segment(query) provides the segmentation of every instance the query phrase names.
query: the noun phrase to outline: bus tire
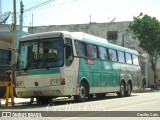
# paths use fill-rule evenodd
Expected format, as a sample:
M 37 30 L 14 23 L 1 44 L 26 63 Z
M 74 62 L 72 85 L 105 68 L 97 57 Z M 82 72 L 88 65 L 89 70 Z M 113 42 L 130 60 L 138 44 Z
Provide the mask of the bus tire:
M 127 88 L 125 96 L 131 96 L 132 89 L 131 84 L 131 82 L 128 82 L 127 84 Z
M 124 97 L 126 92 L 126 87 L 124 82 L 121 82 L 120 86 L 120 90 L 121 91 L 117 92 L 117 94 L 119 97 Z
M 86 84 L 83 82 L 80 84 L 79 94 L 75 96 L 74 95 L 74 100 L 78 102 L 82 102 L 86 101 L 88 93 L 88 89 Z

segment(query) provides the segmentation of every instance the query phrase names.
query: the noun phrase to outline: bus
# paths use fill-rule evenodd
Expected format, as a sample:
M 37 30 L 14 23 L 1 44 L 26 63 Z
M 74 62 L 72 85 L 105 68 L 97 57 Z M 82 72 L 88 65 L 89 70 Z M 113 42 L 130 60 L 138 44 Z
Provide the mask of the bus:
M 20 40 L 19 47 L 18 51 L 19 53 L 17 60 L 17 69 L 15 74 L 16 88 L 16 93 L 18 97 L 25 98 L 37 98 L 40 102 L 44 103 L 48 102 L 54 98 L 63 96 L 68 97 L 73 96 L 75 100 L 81 102 L 91 99 L 95 96 L 98 98 L 106 97 L 104 96 L 108 93 L 117 93 L 117 95 L 121 97 L 130 96 L 132 91 L 136 90 L 140 87 L 141 83 L 141 69 L 139 63 L 139 55 L 137 51 L 133 50 L 123 47 L 115 45 L 110 43 L 105 39 L 91 35 L 81 32 L 56 31 L 48 32 L 34 34 L 22 37 Z

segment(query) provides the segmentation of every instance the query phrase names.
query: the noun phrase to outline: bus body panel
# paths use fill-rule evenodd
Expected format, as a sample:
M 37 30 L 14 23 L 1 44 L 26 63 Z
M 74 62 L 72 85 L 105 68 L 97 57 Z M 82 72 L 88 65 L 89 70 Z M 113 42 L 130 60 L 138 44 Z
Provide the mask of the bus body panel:
M 72 64 L 70 65 L 72 66 L 66 67 L 68 66 L 64 67 L 63 71 L 64 69 L 63 74 L 64 72 L 64 77 L 66 80 L 66 95 L 73 95 L 77 94 L 78 84 L 77 86 L 78 83 L 77 82 L 78 76 L 79 72 L 78 74 L 79 62 L 79 58 L 74 58 L 74 60 Z
M 85 78 L 86 78 L 89 84 L 90 89 L 89 93 L 95 93 L 112 92 L 116 92 L 120 91 L 120 83 L 123 79 L 124 80 L 126 85 L 128 84 L 128 81 L 131 81 L 132 86 L 132 90 L 137 90 L 139 86 L 140 88 L 141 78 L 140 67 L 136 65 L 123 64 L 123 63 L 108 61 L 110 60 L 105 61 L 85 58 L 80 58 L 80 68 L 79 75 L 80 73 L 79 80 L 79 86 L 84 77 Z M 94 45 L 98 45 L 99 45 L 104 47 L 131 53 L 138 55 L 139 54 L 135 51 L 125 48 L 115 45 L 108 43 L 105 44 L 97 41 L 96 44 L 94 43 L 96 42 L 92 39 L 84 38 L 81 40 Z M 98 61 L 100 62 L 97 62 Z
M 86 59 L 80 58 L 80 61 L 79 82 L 78 82 L 80 86 L 81 81 L 84 78 L 86 78 L 89 84 L 90 89 L 90 93 L 110 92 L 114 92 L 119 90 L 119 84 L 120 68 L 119 64 L 105 61 L 96 60 Z
M 30 94 L 30 97 L 38 96 L 38 92 L 41 93 L 39 96 L 44 96 L 47 94 L 45 93 L 48 92 L 44 89 L 42 88 L 48 88 L 52 90 L 52 92 L 47 93 L 48 94 L 53 95 L 54 93 L 54 91 L 61 90 L 56 88 L 57 87 L 56 85 L 60 84 L 60 70 L 59 68 L 57 69 L 48 69 L 50 70 L 45 69 L 41 70 L 36 70 L 22 71 L 17 71 L 16 74 L 16 90 L 17 96 L 22 97 L 29 96 Z M 52 85 L 53 83 L 54 85 L 54 86 Z M 63 92 L 63 90 L 60 91 Z M 56 87 L 54 87 L 55 85 Z

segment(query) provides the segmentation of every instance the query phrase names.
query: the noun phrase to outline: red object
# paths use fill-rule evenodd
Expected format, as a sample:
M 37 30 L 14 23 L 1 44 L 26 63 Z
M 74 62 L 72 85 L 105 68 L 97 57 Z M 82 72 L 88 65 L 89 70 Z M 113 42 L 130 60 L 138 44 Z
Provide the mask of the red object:
M 12 82 L 13 79 L 11 74 L 7 74 L 6 79 L 5 81 L 8 82 Z
M 25 72 L 20 72 L 20 75 L 28 75 L 28 72 L 24 71 Z

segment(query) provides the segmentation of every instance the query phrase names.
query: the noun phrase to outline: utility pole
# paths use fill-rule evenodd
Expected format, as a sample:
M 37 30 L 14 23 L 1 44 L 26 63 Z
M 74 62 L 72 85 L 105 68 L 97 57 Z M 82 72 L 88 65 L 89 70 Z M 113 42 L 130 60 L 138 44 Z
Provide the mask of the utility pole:
M 91 22 L 92 17 L 91 19 L 91 13 L 90 16 L 90 24 L 92 21 Z
M 20 37 L 24 36 L 23 35 L 23 18 L 24 6 L 22 0 L 20 2 Z
M 2 13 L 2 9 L 1 0 L 0 1 L 0 16 Z
M 33 33 L 33 12 L 32 14 L 32 35 Z
M 123 34 L 122 37 L 122 47 L 125 47 L 125 34 Z
M 13 0 L 13 34 L 12 47 L 14 49 L 16 49 L 16 0 Z M 12 49 L 12 65 L 16 63 L 16 51 L 15 53 Z

